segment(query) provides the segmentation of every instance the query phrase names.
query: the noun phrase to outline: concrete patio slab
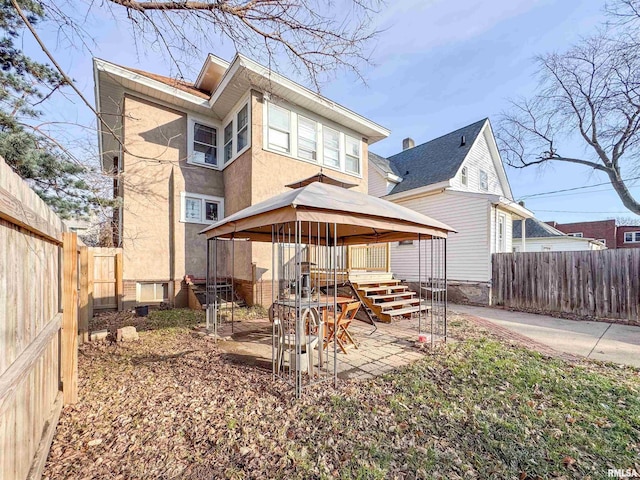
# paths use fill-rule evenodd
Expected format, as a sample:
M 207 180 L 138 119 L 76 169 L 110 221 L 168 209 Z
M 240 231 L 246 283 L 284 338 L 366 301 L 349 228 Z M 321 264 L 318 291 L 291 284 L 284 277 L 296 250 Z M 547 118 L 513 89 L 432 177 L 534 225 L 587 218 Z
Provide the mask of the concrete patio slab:
M 495 308 L 460 305 L 451 305 L 451 311 L 462 314 L 472 315 L 486 320 L 550 347 L 558 351 L 600 360 L 640 367 L 640 327 L 602 322 L 566 320 L 549 316 L 504 310 Z

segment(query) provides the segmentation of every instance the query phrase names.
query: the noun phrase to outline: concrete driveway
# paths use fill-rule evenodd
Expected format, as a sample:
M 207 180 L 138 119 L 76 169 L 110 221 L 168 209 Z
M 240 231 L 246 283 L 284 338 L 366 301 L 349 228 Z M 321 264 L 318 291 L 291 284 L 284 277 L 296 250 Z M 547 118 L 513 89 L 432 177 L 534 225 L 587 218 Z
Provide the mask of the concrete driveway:
M 640 327 L 601 322 L 565 320 L 549 316 L 517 312 L 491 308 L 451 304 L 450 309 L 454 312 L 476 316 L 513 331 L 562 352 L 586 357 L 597 360 L 612 362 L 640 367 Z

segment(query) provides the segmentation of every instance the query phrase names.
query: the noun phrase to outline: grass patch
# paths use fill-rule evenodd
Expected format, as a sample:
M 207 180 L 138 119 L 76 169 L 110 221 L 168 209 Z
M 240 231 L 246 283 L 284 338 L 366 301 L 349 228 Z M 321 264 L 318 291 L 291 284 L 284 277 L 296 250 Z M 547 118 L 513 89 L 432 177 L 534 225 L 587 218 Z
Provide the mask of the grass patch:
M 45 474 L 52 478 L 110 478 L 121 474 L 126 478 L 204 478 L 371 479 L 398 478 L 547 479 L 606 479 L 608 468 L 635 469 L 640 462 L 640 370 L 586 361 L 575 365 L 483 336 L 463 319 L 457 328 L 472 337 L 446 347 L 401 370 L 367 382 L 341 381 L 337 389 L 327 383 L 307 390 L 301 400 L 293 401 L 290 387 L 273 382 L 270 372 L 227 361 L 213 342 L 186 329 L 201 320 L 201 312 L 171 310 L 153 312 L 147 320 L 159 330 L 141 334 L 141 342 L 119 345 L 98 344 L 85 346 L 80 357 L 81 403 L 63 412 Z M 95 437 L 104 440 L 98 447 L 85 447 Z

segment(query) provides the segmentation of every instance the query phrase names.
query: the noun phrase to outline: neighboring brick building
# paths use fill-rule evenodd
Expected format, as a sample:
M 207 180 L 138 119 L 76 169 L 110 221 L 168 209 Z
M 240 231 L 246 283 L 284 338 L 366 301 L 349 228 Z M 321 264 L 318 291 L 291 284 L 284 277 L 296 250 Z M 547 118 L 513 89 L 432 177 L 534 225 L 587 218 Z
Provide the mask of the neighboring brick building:
M 636 226 L 617 226 L 614 219 L 597 221 L 560 224 L 556 222 L 545 222 L 553 227 L 569 235 L 596 239 L 604 242 L 609 249 L 622 248 L 640 248 L 640 225 Z
M 637 226 L 621 226 L 617 227 L 617 248 L 640 248 L 640 226 L 636 225 Z

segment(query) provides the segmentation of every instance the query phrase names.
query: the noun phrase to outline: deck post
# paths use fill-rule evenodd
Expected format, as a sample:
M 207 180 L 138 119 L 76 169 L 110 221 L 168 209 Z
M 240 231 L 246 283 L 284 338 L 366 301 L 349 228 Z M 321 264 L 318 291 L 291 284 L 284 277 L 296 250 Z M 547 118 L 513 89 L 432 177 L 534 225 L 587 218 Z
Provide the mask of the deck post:
M 65 405 L 78 403 L 78 387 L 77 383 L 78 363 L 78 273 L 77 233 L 63 232 L 63 318 L 61 338 L 61 364 L 63 395 L 63 400 Z
M 386 270 L 387 272 L 391 272 L 391 242 L 387 242 L 386 245 Z

